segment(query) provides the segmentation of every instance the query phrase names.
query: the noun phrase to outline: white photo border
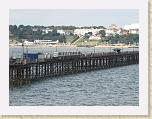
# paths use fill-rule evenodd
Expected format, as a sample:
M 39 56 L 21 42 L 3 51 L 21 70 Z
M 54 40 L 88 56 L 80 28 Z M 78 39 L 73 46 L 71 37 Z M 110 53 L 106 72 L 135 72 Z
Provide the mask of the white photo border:
M 148 115 L 148 1 L 146 0 L 116 0 L 118 1 L 112 0 L 104 0 L 106 1 L 98 0 L 23 0 L 6 0 L 2 3 L 1 1 L 0 8 L 0 29 L 1 33 L 0 38 L 0 49 L 1 47 L 0 53 L 2 57 L 2 61 L 0 63 L 1 80 L 0 87 L 0 114 L 3 115 Z M 139 106 L 9 106 L 9 42 L 9 26 L 9 10 L 12 9 L 138 9 L 139 11 L 139 22 L 140 28 L 139 33 L 140 35 L 139 40 L 140 38 L 139 46 L 140 48 L 139 59 Z

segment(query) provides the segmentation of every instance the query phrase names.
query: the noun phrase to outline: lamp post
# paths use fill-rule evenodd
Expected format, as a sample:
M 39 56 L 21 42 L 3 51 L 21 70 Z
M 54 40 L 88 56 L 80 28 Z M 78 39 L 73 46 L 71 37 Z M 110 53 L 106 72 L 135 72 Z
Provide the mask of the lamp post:
M 23 48 L 22 57 L 23 59 L 21 60 L 24 60 L 24 40 L 22 38 L 22 50 Z
M 26 46 L 26 52 L 28 55 L 28 46 Z
M 133 44 L 133 53 L 134 51 L 134 42 Z
M 76 52 L 78 52 L 78 47 L 76 47 Z
M 122 45 L 122 53 L 123 51 L 123 43 Z
M 111 51 L 111 40 L 109 41 L 110 47 L 110 53 Z
M 56 46 L 56 53 L 57 51 L 57 44 Z

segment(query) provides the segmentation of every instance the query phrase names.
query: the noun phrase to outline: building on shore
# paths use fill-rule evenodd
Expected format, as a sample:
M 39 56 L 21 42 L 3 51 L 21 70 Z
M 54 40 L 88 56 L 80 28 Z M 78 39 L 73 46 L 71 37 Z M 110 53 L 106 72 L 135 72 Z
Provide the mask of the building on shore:
M 128 30 L 129 32 L 129 34 L 139 34 L 139 24 L 129 24 L 131 25 L 126 25 L 124 26 L 124 30 Z
M 24 45 L 29 46 L 34 45 L 34 43 L 26 40 L 23 42 Z
M 115 24 L 111 24 L 108 29 L 114 32 L 117 32 L 121 29 Z
M 44 28 L 46 29 L 42 29 L 42 31 L 45 35 L 46 34 L 50 32 L 52 32 L 52 29 L 48 28 Z
M 50 40 L 34 40 L 34 44 L 37 45 L 49 45 L 58 44 L 60 42 L 58 40 L 54 41 Z
M 99 36 L 95 36 L 93 35 L 89 37 L 89 40 L 100 40 L 102 38 Z
M 100 30 L 106 30 L 104 29 L 97 29 L 92 28 L 88 29 L 76 29 L 74 30 L 74 34 L 77 34 L 79 36 L 85 35 L 87 33 L 92 32 L 92 35 L 94 35 L 98 34 Z
M 106 32 L 106 36 L 117 35 L 115 34 L 124 35 L 135 34 L 139 34 L 139 26 L 140 25 L 136 24 L 125 25 L 124 28 L 121 28 L 116 25 L 117 24 L 112 24 L 112 25 L 108 27 L 110 28 L 107 28 L 105 32 Z
M 119 34 L 119 36 L 121 32 L 121 28 L 119 28 L 116 24 L 112 24 L 106 29 L 105 33 L 106 31 L 106 36 L 109 36 Z
M 63 30 L 57 30 L 57 34 L 58 33 L 65 35 L 65 31 Z

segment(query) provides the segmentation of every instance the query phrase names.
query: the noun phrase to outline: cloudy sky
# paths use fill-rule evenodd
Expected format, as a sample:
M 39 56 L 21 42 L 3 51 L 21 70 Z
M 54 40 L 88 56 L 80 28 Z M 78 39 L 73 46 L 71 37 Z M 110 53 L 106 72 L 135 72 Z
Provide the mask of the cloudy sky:
M 138 10 L 104 10 L 100 9 L 92 10 L 91 9 L 85 10 L 77 9 L 79 10 L 64 10 L 59 9 L 55 10 L 41 10 L 36 9 L 34 10 L 30 9 L 26 10 L 14 9 L 9 11 L 9 24 L 14 25 L 21 25 L 19 24 L 28 25 L 42 25 L 46 26 L 53 25 L 65 25 L 84 26 L 91 26 L 93 25 L 98 26 L 102 25 L 106 27 L 107 27 L 112 24 L 117 24 L 117 25 L 122 27 L 127 24 L 131 24 L 138 23 L 139 21 L 138 14 Z

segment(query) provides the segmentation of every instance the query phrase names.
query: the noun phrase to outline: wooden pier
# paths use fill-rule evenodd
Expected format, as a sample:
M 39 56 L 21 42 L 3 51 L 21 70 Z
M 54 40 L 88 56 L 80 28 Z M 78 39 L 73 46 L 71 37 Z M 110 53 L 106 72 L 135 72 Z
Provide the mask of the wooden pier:
M 96 70 L 109 68 L 122 66 L 134 64 L 138 64 L 139 62 L 139 52 L 135 51 L 137 52 L 125 52 L 117 53 L 113 52 L 109 53 L 99 53 L 82 55 L 74 56 L 69 56 L 57 57 L 43 61 L 39 62 L 33 62 L 25 64 L 10 64 L 9 67 L 9 82 L 10 86 L 20 86 L 24 84 L 28 84 L 35 81 L 39 80 L 43 80 L 47 78 L 52 78 L 52 77 L 65 75 L 74 74 L 78 73 L 91 71 Z

